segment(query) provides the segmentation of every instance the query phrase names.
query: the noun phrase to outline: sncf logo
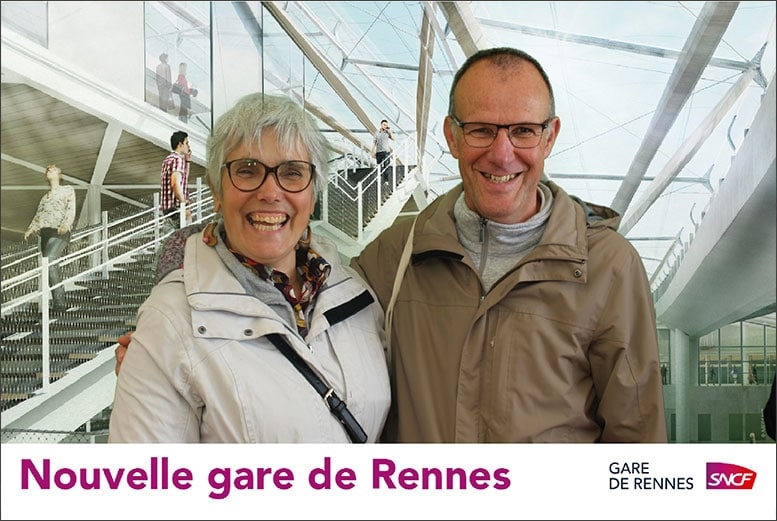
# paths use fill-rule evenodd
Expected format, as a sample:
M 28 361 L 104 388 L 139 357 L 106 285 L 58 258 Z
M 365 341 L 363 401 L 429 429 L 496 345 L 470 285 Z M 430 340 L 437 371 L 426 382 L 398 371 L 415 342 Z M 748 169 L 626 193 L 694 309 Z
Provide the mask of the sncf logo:
M 752 489 L 756 478 L 756 472 L 741 466 L 727 463 L 715 462 L 706 462 L 706 489 Z

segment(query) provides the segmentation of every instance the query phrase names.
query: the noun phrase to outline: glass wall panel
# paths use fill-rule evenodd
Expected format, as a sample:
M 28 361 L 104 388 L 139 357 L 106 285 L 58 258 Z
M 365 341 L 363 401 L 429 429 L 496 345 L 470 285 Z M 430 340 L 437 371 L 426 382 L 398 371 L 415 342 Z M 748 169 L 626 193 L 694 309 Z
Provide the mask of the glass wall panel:
M 265 92 L 285 94 L 295 98 L 302 104 L 305 93 L 303 78 L 304 74 L 304 55 L 292 39 L 288 36 L 269 12 L 265 11 L 263 18 L 264 22 L 263 53 L 263 88 Z
M 144 2 L 146 56 L 146 101 L 175 116 L 183 123 L 198 126 L 207 130 L 211 129 L 211 91 L 210 2 L 201 1 L 161 2 Z
M 699 344 L 700 348 L 703 347 L 710 347 L 715 346 L 715 347 L 719 345 L 719 329 L 709 333 L 699 338 Z
M 699 384 L 706 385 L 715 385 L 719 383 L 720 367 L 720 359 L 718 346 L 717 347 L 700 349 L 699 368 Z
M 747 385 L 769 385 L 775 373 L 775 359 L 776 355 L 774 317 L 770 314 L 750 321 L 738 322 L 721 328 L 701 337 L 699 341 L 699 372 L 698 381 L 700 385 L 730 384 Z
M 2 22 L 4 28 L 10 28 L 44 47 L 48 47 L 48 13 L 47 2 L 43 1 L 6 1 L 0 3 Z
M 746 365 L 747 375 L 743 382 L 752 385 L 756 385 L 763 381 L 764 375 L 764 365 L 765 353 L 763 347 L 744 347 L 743 349 Z
M 765 361 L 764 374 L 763 384 L 770 385 L 772 381 L 775 377 L 776 367 L 776 349 L 772 343 L 768 349 L 767 347 L 767 353 Z
M 737 346 L 741 345 L 740 322 L 736 322 L 720 328 L 720 346 Z
M 741 347 L 720 347 L 721 367 L 724 374 L 721 375 L 720 382 L 728 384 L 742 384 L 742 366 Z
M 261 7 L 260 2 L 213 2 L 213 87 L 214 91 L 213 110 L 215 118 L 221 115 L 241 97 L 247 94 L 261 91 L 263 87 L 263 23 L 266 13 Z
M 743 345 L 748 346 L 763 346 L 765 341 L 765 326 L 761 324 L 747 322 L 743 322 L 742 326 L 743 340 Z

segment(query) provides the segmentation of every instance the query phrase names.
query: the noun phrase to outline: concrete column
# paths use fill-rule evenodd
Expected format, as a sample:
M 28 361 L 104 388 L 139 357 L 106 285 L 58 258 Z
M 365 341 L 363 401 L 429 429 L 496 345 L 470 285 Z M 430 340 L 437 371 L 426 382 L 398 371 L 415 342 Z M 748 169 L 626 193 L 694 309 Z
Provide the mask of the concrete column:
M 101 195 L 100 186 L 95 184 L 90 184 L 85 199 L 81 213 L 81 219 L 87 222 L 82 226 L 88 226 L 101 224 Z M 97 251 L 90 256 L 90 267 L 97 267 L 101 262 L 101 258 L 99 252 Z M 102 237 L 99 233 L 90 235 L 89 242 L 93 246 L 99 243 Z
M 675 418 L 676 424 L 675 443 L 689 443 L 691 434 L 689 396 L 689 389 L 693 382 L 691 371 L 692 364 L 690 362 L 691 355 L 688 336 L 682 331 L 678 329 L 671 329 L 670 336 L 671 355 L 673 370 L 673 381 L 675 392 Z

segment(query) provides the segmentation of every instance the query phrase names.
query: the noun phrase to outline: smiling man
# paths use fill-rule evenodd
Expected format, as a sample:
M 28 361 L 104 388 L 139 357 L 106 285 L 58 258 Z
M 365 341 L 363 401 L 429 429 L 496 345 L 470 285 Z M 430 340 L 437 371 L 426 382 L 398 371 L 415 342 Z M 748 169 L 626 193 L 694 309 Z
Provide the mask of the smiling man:
M 454 77 L 444 131 L 452 155 L 457 159 L 463 183 L 429 205 L 415 218 L 401 219 L 375 239 L 352 263 L 376 292 L 385 311 L 393 314 L 391 331 L 392 410 L 384 441 L 418 442 L 663 442 L 667 440 L 653 303 L 644 267 L 636 250 L 617 232 L 620 216 L 612 210 L 572 198 L 555 184 L 541 181 L 545 164 L 561 128 L 551 85 L 541 65 L 530 55 L 510 47 L 482 50 L 468 59 Z M 406 245 L 411 249 L 406 267 L 399 263 Z

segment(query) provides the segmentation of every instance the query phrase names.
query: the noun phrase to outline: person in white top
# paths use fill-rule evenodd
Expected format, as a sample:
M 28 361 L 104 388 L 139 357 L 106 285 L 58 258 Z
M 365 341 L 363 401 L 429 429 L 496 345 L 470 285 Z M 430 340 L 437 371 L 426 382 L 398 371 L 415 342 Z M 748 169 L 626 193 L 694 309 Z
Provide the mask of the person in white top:
M 25 242 L 31 235 L 38 234 L 40 238 L 40 247 L 41 255 L 48 258 L 49 264 L 49 287 L 55 287 L 52 291 L 53 311 L 65 311 L 67 307 L 64 286 L 60 285 L 61 281 L 61 271 L 59 263 L 54 262 L 64 254 L 70 241 L 72 225 L 75 219 L 76 203 L 75 193 L 72 186 L 65 186 L 61 184 L 62 176 L 62 169 L 52 164 L 46 167 L 45 173 L 50 189 L 40 200 L 36 213 L 24 235 Z

